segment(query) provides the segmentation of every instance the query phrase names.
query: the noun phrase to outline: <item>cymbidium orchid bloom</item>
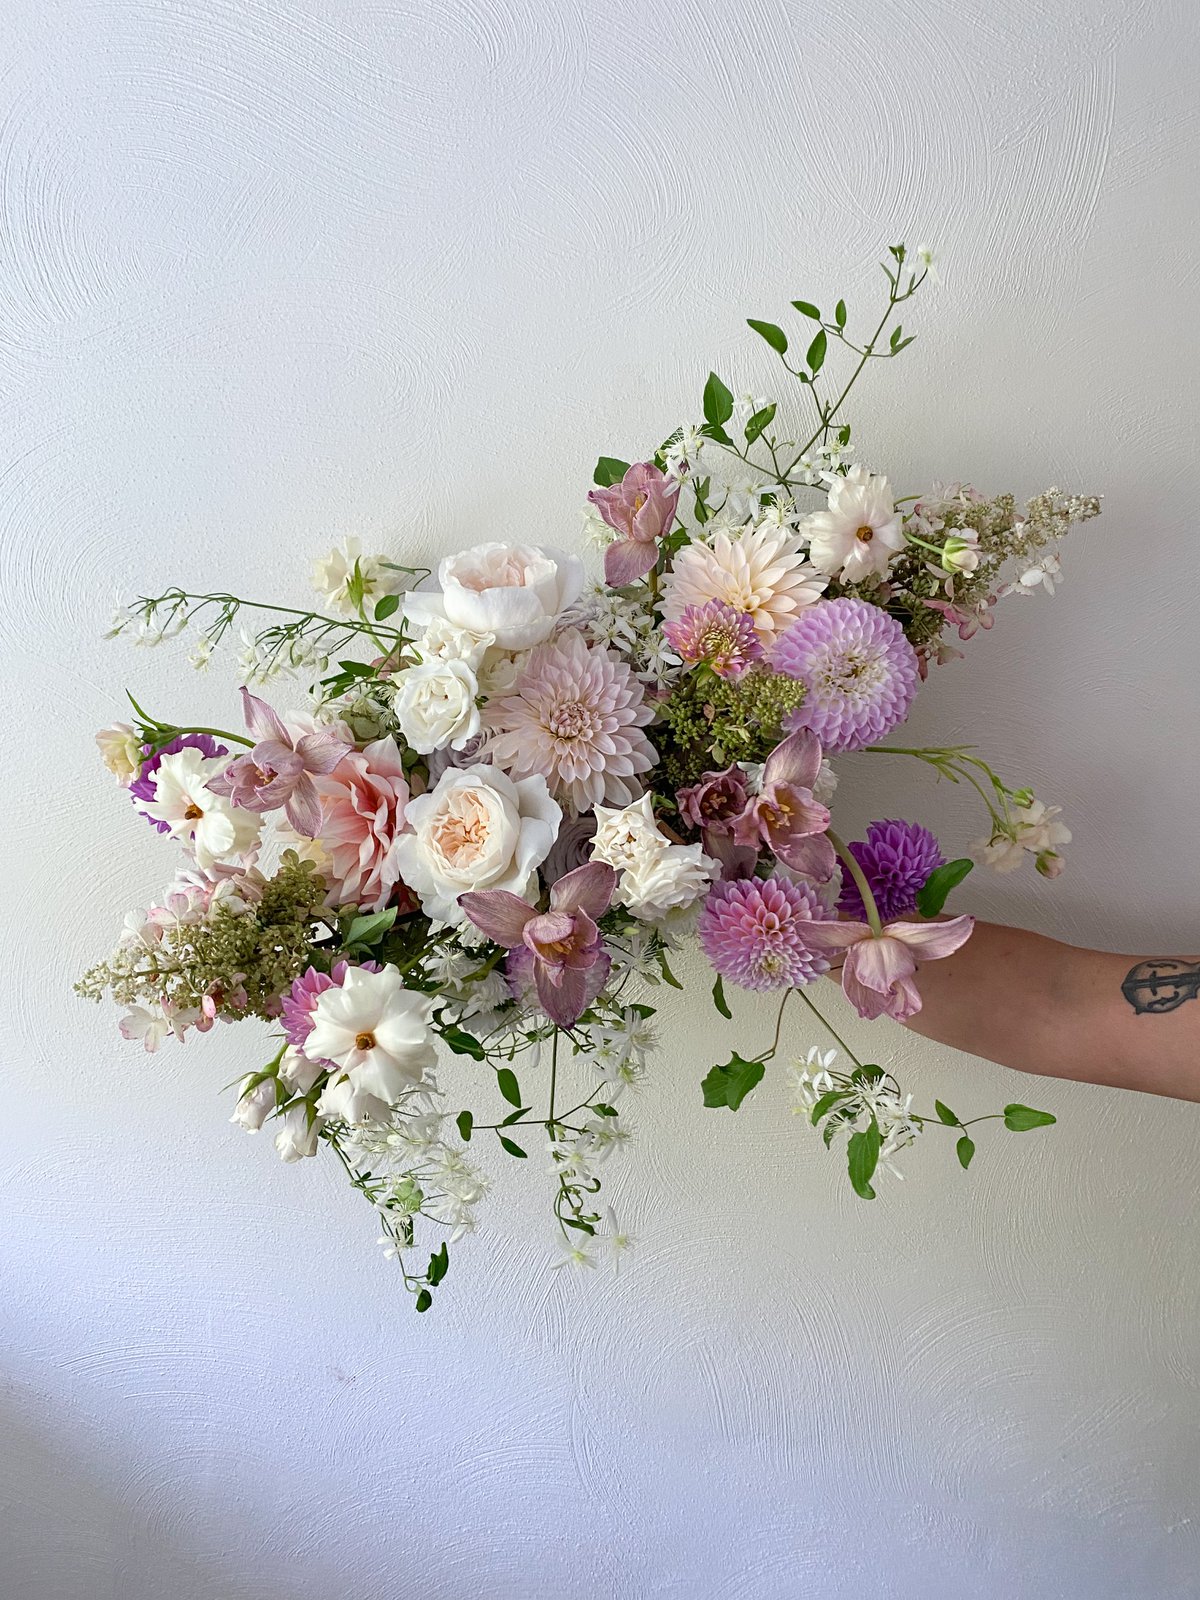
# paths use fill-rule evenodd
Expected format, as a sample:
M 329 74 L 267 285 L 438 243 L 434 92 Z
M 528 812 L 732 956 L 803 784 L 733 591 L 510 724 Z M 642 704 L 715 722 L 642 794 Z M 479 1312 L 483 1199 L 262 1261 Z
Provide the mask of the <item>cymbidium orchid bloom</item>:
M 894 921 L 883 925 L 877 933 L 864 921 L 818 922 L 805 931 L 811 945 L 831 956 L 840 951 L 846 952 L 841 977 L 843 991 L 860 1016 L 873 1019 L 885 1014 L 902 1022 L 919 1012 L 922 1004 L 914 979 L 918 962 L 948 957 L 964 943 L 974 929 L 974 917 L 963 915 L 939 922 Z
M 263 813 L 282 807 L 292 828 L 311 839 L 321 830 L 321 805 L 311 775 L 331 773 L 351 748 L 337 731 L 328 728 L 293 738 L 273 708 L 242 686 L 242 694 L 246 726 L 258 741 L 247 754 L 233 759 L 222 774 L 209 782 L 210 789 L 244 810 Z
M 549 911 L 543 912 L 508 891 L 477 891 L 461 895 L 458 902 L 473 924 L 492 941 L 508 948 L 524 945 L 533 957 L 535 984 L 539 1001 L 551 1020 L 561 1027 L 571 1027 L 587 1007 L 590 985 L 588 975 L 599 962 L 607 969 L 611 963 L 595 921 L 609 908 L 618 878 L 612 867 L 595 862 L 579 867 L 558 880 L 550 891 Z
M 732 838 L 737 845 L 756 848 L 766 846 L 784 865 L 803 875 L 825 883 L 832 877 L 836 859 L 834 848 L 825 834 L 831 820 L 829 810 L 814 799 L 812 791 L 821 771 L 822 751 L 818 737 L 808 728 L 795 731 L 775 747 L 763 767 L 761 791 L 749 798 L 742 813 L 732 821 Z
M 674 521 L 681 486 L 649 461 L 634 464 L 628 468 L 620 484 L 592 490 L 587 497 L 597 508 L 602 518 L 620 536 L 605 550 L 605 580 L 611 587 L 622 587 L 646 576 L 657 563 L 660 541 L 670 529 Z

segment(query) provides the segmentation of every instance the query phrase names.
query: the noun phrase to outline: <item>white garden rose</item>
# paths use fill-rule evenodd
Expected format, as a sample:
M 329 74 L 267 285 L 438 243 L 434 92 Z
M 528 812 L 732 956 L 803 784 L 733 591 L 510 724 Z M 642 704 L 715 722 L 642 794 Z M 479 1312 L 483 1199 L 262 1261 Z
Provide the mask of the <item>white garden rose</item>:
M 398 690 L 393 704 L 394 714 L 409 746 L 423 756 L 448 747 L 460 751 L 480 730 L 480 716 L 476 701 L 479 691 L 475 673 L 464 659 L 431 659 L 423 665 L 411 667 L 400 676 Z
M 615 897 L 638 920 L 654 924 L 666 923 L 676 914 L 693 906 L 707 892 L 720 870 L 718 861 L 704 853 L 701 845 L 666 845 L 655 852 L 644 854 L 622 872 Z
M 410 593 L 403 601 L 404 615 L 419 627 L 427 627 L 436 617 L 477 635 L 492 634 L 500 650 L 525 650 L 549 638 L 558 617 L 580 595 L 585 574 L 581 560 L 555 548 L 487 542 L 443 559 L 437 571 L 439 590 Z
M 590 858 L 613 867 L 620 872 L 666 848 L 669 842 L 659 829 L 653 814 L 652 796 L 648 792 L 625 807 L 594 806 L 596 829 Z
M 462 769 L 448 769 L 431 792 L 409 800 L 406 812 L 407 831 L 396 840 L 394 851 L 401 878 L 419 895 L 424 911 L 435 921 L 464 927 L 467 919 L 457 903 L 460 894 L 483 889 L 503 889 L 532 901 L 536 894 L 536 872 L 556 838 L 562 814 L 540 773 L 517 781 L 489 764 L 478 764 Z
M 495 636 L 489 632 L 478 633 L 454 625 L 441 616 L 431 618 L 420 637 L 414 641 L 414 648 L 423 663 L 435 660 L 462 660 L 477 674 L 486 653 L 496 643 Z

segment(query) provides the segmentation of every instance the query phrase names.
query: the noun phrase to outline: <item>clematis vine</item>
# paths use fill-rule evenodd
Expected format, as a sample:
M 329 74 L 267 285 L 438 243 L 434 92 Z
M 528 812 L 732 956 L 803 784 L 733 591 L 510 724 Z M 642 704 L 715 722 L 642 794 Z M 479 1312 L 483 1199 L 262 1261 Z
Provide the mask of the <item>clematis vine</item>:
M 659 542 L 670 529 L 675 519 L 680 486 L 651 462 L 640 462 L 629 467 L 619 485 L 592 490 L 587 497 L 597 508 L 602 519 L 620 535 L 605 551 L 605 580 L 611 587 L 620 587 L 634 582 L 648 574 L 657 564 Z
M 603 966 L 602 980 L 611 964 L 596 921 L 609 908 L 617 882 L 617 872 L 606 864 L 591 862 L 560 877 L 550 891 L 549 910 L 543 913 L 511 892 L 499 890 L 470 892 L 459 896 L 459 904 L 473 924 L 491 940 L 510 949 L 524 945 L 533 958 L 534 979 L 539 1002 L 553 1022 L 562 1027 L 572 1027 L 595 995 L 595 967 Z
M 815 799 L 812 791 L 821 770 L 822 750 L 818 737 L 807 727 L 790 734 L 775 747 L 764 764 L 760 792 L 749 797 L 742 813 L 731 822 L 733 842 L 756 852 L 764 845 L 790 869 L 819 882 L 827 882 L 832 876 L 836 860 L 835 849 L 825 833 L 831 819 L 829 810 Z
M 810 945 L 828 955 L 844 952 L 841 980 L 843 992 L 861 1017 L 873 1019 L 885 1014 L 902 1023 L 921 1010 L 922 1001 L 914 980 L 918 962 L 948 957 L 965 942 L 974 929 L 974 918 L 966 914 L 938 922 L 893 921 L 874 931 L 865 921 L 815 922 L 804 930 Z
M 247 754 L 234 758 L 219 777 L 210 780 L 209 787 L 245 810 L 264 813 L 283 807 L 289 824 L 298 832 L 312 839 L 321 830 L 321 803 L 312 776 L 331 773 L 352 748 L 339 733 L 329 728 L 293 738 L 274 709 L 243 686 L 241 690 L 246 726 L 257 742 Z

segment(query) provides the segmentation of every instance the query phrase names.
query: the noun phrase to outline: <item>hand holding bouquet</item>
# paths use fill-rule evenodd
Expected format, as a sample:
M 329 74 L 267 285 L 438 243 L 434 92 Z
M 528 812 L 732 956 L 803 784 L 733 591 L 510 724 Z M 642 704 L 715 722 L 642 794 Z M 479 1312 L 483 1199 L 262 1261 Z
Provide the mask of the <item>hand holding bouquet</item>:
M 948 642 L 991 626 L 1000 599 L 1056 588 L 1060 536 L 1099 511 L 1097 499 L 1048 491 L 1025 506 L 957 484 L 898 500 L 888 480 L 857 461 L 844 402 L 868 362 L 896 357 L 911 343 L 896 316 L 928 280 L 928 252 L 889 251 L 887 307 L 864 344 L 853 340 L 842 300 L 830 317 L 796 300 L 803 357 L 780 325 L 751 320 L 813 409 L 807 428 L 777 420 L 777 402 L 734 393 L 713 373 L 703 392 L 703 423 L 677 430 L 641 462 L 601 457 L 589 498 L 604 580 L 556 544 L 481 542 L 424 573 L 348 544 L 315 565 L 320 607 L 297 612 L 227 594 L 172 590 L 125 608 L 113 630 L 151 644 L 189 630 L 198 666 L 242 629 L 241 725 L 231 731 L 161 721 L 142 710 L 98 736 L 104 758 L 143 817 L 183 853 L 161 902 L 128 918 L 116 951 L 78 986 L 126 1006 L 121 1032 L 150 1049 L 221 1022 L 260 1018 L 273 1036 L 270 1057 L 239 1082 L 234 1120 L 252 1131 L 270 1123 L 284 1161 L 332 1151 L 381 1218 L 385 1242 L 424 1311 L 487 1187 L 486 1155 L 519 1159 L 548 1146 L 552 1203 L 568 1261 L 591 1265 L 599 1241 L 618 1253 L 630 1241 L 601 1201 L 601 1164 L 627 1136 L 621 1096 L 643 1076 L 652 1047 L 655 985 L 676 985 L 671 955 L 694 940 L 712 965 L 712 1004 L 727 1018 L 726 985 L 772 996 L 766 1047 L 712 1067 L 701 1086 L 705 1105 L 736 1110 L 780 1051 L 785 1007 L 794 995 L 825 1028 L 812 994 L 831 973 L 861 1017 L 908 1019 L 921 1007 L 919 964 L 949 955 L 971 935 L 971 917 L 941 915 L 948 896 L 971 868 L 916 821 L 882 820 L 848 842 L 834 830 L 837 756 L 860 749 L 919 762 L 978 791 L 987 821 L 974 855 L 1002 872 L 1029 858 L 1048 879 L 1059 874 L 1068 831 L 1029 789 L 1011 789 L 970 747 L 915 748 L 889 742 L 932 668 L 962 653 Z M 854 1190 L 871 1199 L 879 1170 L 929 1125 L 952 1129 L 964 1168 L 976 1149 L 966 1123 L 941 1103 L 926 1118 L 883 1067 L 858 1060 L 830 1030 L 838 1049 L 812 1048 L 794 1073 L 797 1106 L 829 1145 L 844 1140 Z M 277 685 L 304 670 L 315 680 L 302 710 L 280 705 Z M 1013 1104 L 995 1115 L 1018 1132 L 1054 1118 Z M 848 374 L 830 386 L 825 363 L 837 352 Z

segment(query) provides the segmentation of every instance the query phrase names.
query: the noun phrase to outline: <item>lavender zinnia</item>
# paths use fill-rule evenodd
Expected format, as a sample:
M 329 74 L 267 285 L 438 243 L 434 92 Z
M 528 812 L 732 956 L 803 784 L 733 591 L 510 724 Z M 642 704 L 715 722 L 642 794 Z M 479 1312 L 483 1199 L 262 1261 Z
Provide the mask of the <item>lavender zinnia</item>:
M 786 728 L 810 727 L 829 753 L 858 750 L 881 739 L 907 716 L 919 684 L 918 659 L 900 624 L 879 606 L 848 596 L 817 602 L 789 627 L 775 646 L 772 663 L 777 671 L 804 684 L 806 692 L 802 706 L 787 716 Z
M 881 918 L 885 922 L 909 916 L 916 908 L 917 895 L 932 871 L 945 862 L 937 840 L 931 832 L 920 825 L 898 820 L 882 820 L 868 825 L 866 841 L 852 841 L 848 847 L 863 871 L 873 895 Z M 862 898 L 854 881 L 847 874 L 838 903 L 839 911 L 857 921 L 867 920 Z
M 806 984 L 830 969 L 828 959 L 809 942 L 808 933 L 813 923 L 831 919 L 816 891 L 807 885 L 773 877 L 763 880 L 752 878 L 718 882 L 709 893 L 698 922 L 698 939 L 715 971 L 743 988 L 764 991 Z
M 155 801 L 157 794 L 156 774 L 163 758 L 189 748 L 198 749 L 206 759 L 228 755 L 228 747 L 219 744 L 208 734 L 186 734 L 177 737 L 151 754 L 152 746 L 146 745 L 142 750 L 150 757 L 142 765 L 138 776 L 127 787 L 132 800 L 150 803 Z M 138 810 L 159 833 L 170 833 L 170 824 L 166 821 L 149 816 L 138 806 Z

